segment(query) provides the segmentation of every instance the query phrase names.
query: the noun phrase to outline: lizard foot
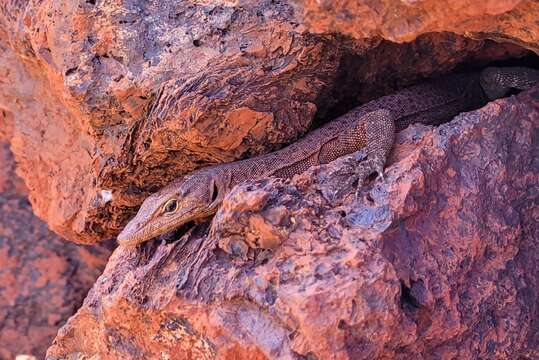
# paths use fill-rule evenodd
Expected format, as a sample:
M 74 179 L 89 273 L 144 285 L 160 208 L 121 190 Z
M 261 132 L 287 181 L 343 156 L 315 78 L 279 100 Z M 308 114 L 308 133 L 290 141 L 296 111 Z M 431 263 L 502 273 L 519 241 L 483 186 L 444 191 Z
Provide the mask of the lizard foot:
M 359 164 L 353 177 L 354 182 L 357 180 L 357 185 L 355 193 L 356 200 L 358 198 L 361 189 L 365 181 L 371 174 L 376 173 L 378 178 L 384 180 L 384 175 L 383 175 L 385 160 L 385 156 L 378 156 L 374 155 L 374 156 Z

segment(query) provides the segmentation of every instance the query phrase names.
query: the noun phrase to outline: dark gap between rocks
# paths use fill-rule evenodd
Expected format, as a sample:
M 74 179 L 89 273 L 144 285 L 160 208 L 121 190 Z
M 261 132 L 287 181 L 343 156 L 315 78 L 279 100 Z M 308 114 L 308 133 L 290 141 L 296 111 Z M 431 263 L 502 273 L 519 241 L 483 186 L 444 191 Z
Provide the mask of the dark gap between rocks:
M 400 44 L 382 40 L 379 45 L 360 55 L 354 47 L 347 48 L 346 39 L 342 45 L 347 49 L 343 52 L 339 71 L 332 86 L 318 96 L 317 102 L 318 110 L 311 128 L 317 128 L 362 104 L 424 81 L 453 73 L 477 71 L 489 66 L 523 66 L 539 68 L 539 56 L 528 50 L 510 43 L 498 43 L 490 40 L 480 41 L 473 40 L 451 33 L 428 33 L 419 37 L 413 42 Z

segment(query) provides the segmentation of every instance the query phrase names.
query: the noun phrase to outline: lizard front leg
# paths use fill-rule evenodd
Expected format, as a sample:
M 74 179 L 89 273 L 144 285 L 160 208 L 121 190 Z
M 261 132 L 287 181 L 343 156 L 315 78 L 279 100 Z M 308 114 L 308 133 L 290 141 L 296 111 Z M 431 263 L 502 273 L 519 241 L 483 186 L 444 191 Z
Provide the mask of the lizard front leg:
M 358 183 L 356 191 L 356 197 L 367 176 L 375 172 L 382 178 L 385 164 L 394 142 L 395 134 L 395 119 L 389 110 L 383 109 L 366 114 L 361 121 L 365 122 L 365 133 L 367 140 L 367 144 L 364 150 L 368 158 L 360 163 L 356 170 L 355 177 Z
M 383 171 L 386 160 L 394 142 L 395 134 L 395 116 L 388 110 L 384 109 L 380 109 L 361 116 L 355 123 L 353 127 L 342 132 L 332 145 L 345 148 L 351 148 L 351 143 L 362 144 L 358 148 L 365 153 L 366 159 L 360 163 L 351 180 L 353 182 L 357 181 L 357 186 L 356 195 L 367 177 L 373 173 L 376 173 L 383 178 Z M 321 149 L 321 157 L 329 150 Z

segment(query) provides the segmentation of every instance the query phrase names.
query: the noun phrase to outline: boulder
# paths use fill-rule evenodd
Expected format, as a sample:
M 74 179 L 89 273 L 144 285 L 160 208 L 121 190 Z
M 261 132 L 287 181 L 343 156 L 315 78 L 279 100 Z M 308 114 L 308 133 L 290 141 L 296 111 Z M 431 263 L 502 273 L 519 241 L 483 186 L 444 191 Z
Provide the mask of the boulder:
M 147 196 L 175 178 L 197 168 L 269 152 L 297 139 L 312 127 L 329 120 L 358 104 L 423 79 L 453 71 L 458 66 L 481 67 L 490 61 L 524 56 L 527 50 L 537 51 L 538 24 L 532 20 L 539 14 L 537 1 L 458 1 L 453 5 L 432 1 L 341 2 L 283 1 L 110 1 L 6 1 L 0 8 L 0 108 L 12 113 L 13 131 L 12 149 L 19 164 L 19 173 L 29 187 L 29 198 L 35 213 L 60 235 L 74 242 L 88 244 L 115 237 Z
M 34 215 L 26 196 L 27 191 L 23 183 L 15 174 L 15 164 L 7 142 L 0 137 L 0 359 L 15 359 L 18 354 L 32 356 L 36 359 L 43 359 L 58 330 L 76 311 L 94 282 L 104 268 L 111 249 L 103 243 L 98 245 L 83 247 L 66 241 L 49 230 L 44 222 Z
M 48 354 L 49 359 L 85 358 L 244 359 L 512 359 L 537 357 L 538 310 L 538 229 L 536 215 L 538 171 L 536 155 L 539 120 L 539 85 L 530 91 L 489 103 L 484 108 L 457 116 L 453 121 L 436 128 L 416 125 L 400 133 L 383 179 L 373 179 L 355 196 L 356 185 L 348 180 L 359 162 L 354 154 L 286 180 L 271 179 L 247 182 L 233 189 L 212 221 L 199 224 L 182 234 L 143 244 L 135 248 L 117 248 L 78 313 L 62 328 Z

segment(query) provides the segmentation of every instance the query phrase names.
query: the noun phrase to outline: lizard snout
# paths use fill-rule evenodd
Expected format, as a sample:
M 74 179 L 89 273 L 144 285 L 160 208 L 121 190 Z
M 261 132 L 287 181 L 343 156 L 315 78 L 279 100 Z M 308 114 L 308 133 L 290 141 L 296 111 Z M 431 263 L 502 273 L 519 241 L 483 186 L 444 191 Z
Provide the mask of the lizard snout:
M 143 227 L 143 223 L 130 221 L 120 233 L 117 237 L 117 242 L 121 245 L 135 245 L 139 243 L 136 238 L 136 236 L 139 232 L 139 230 Z

